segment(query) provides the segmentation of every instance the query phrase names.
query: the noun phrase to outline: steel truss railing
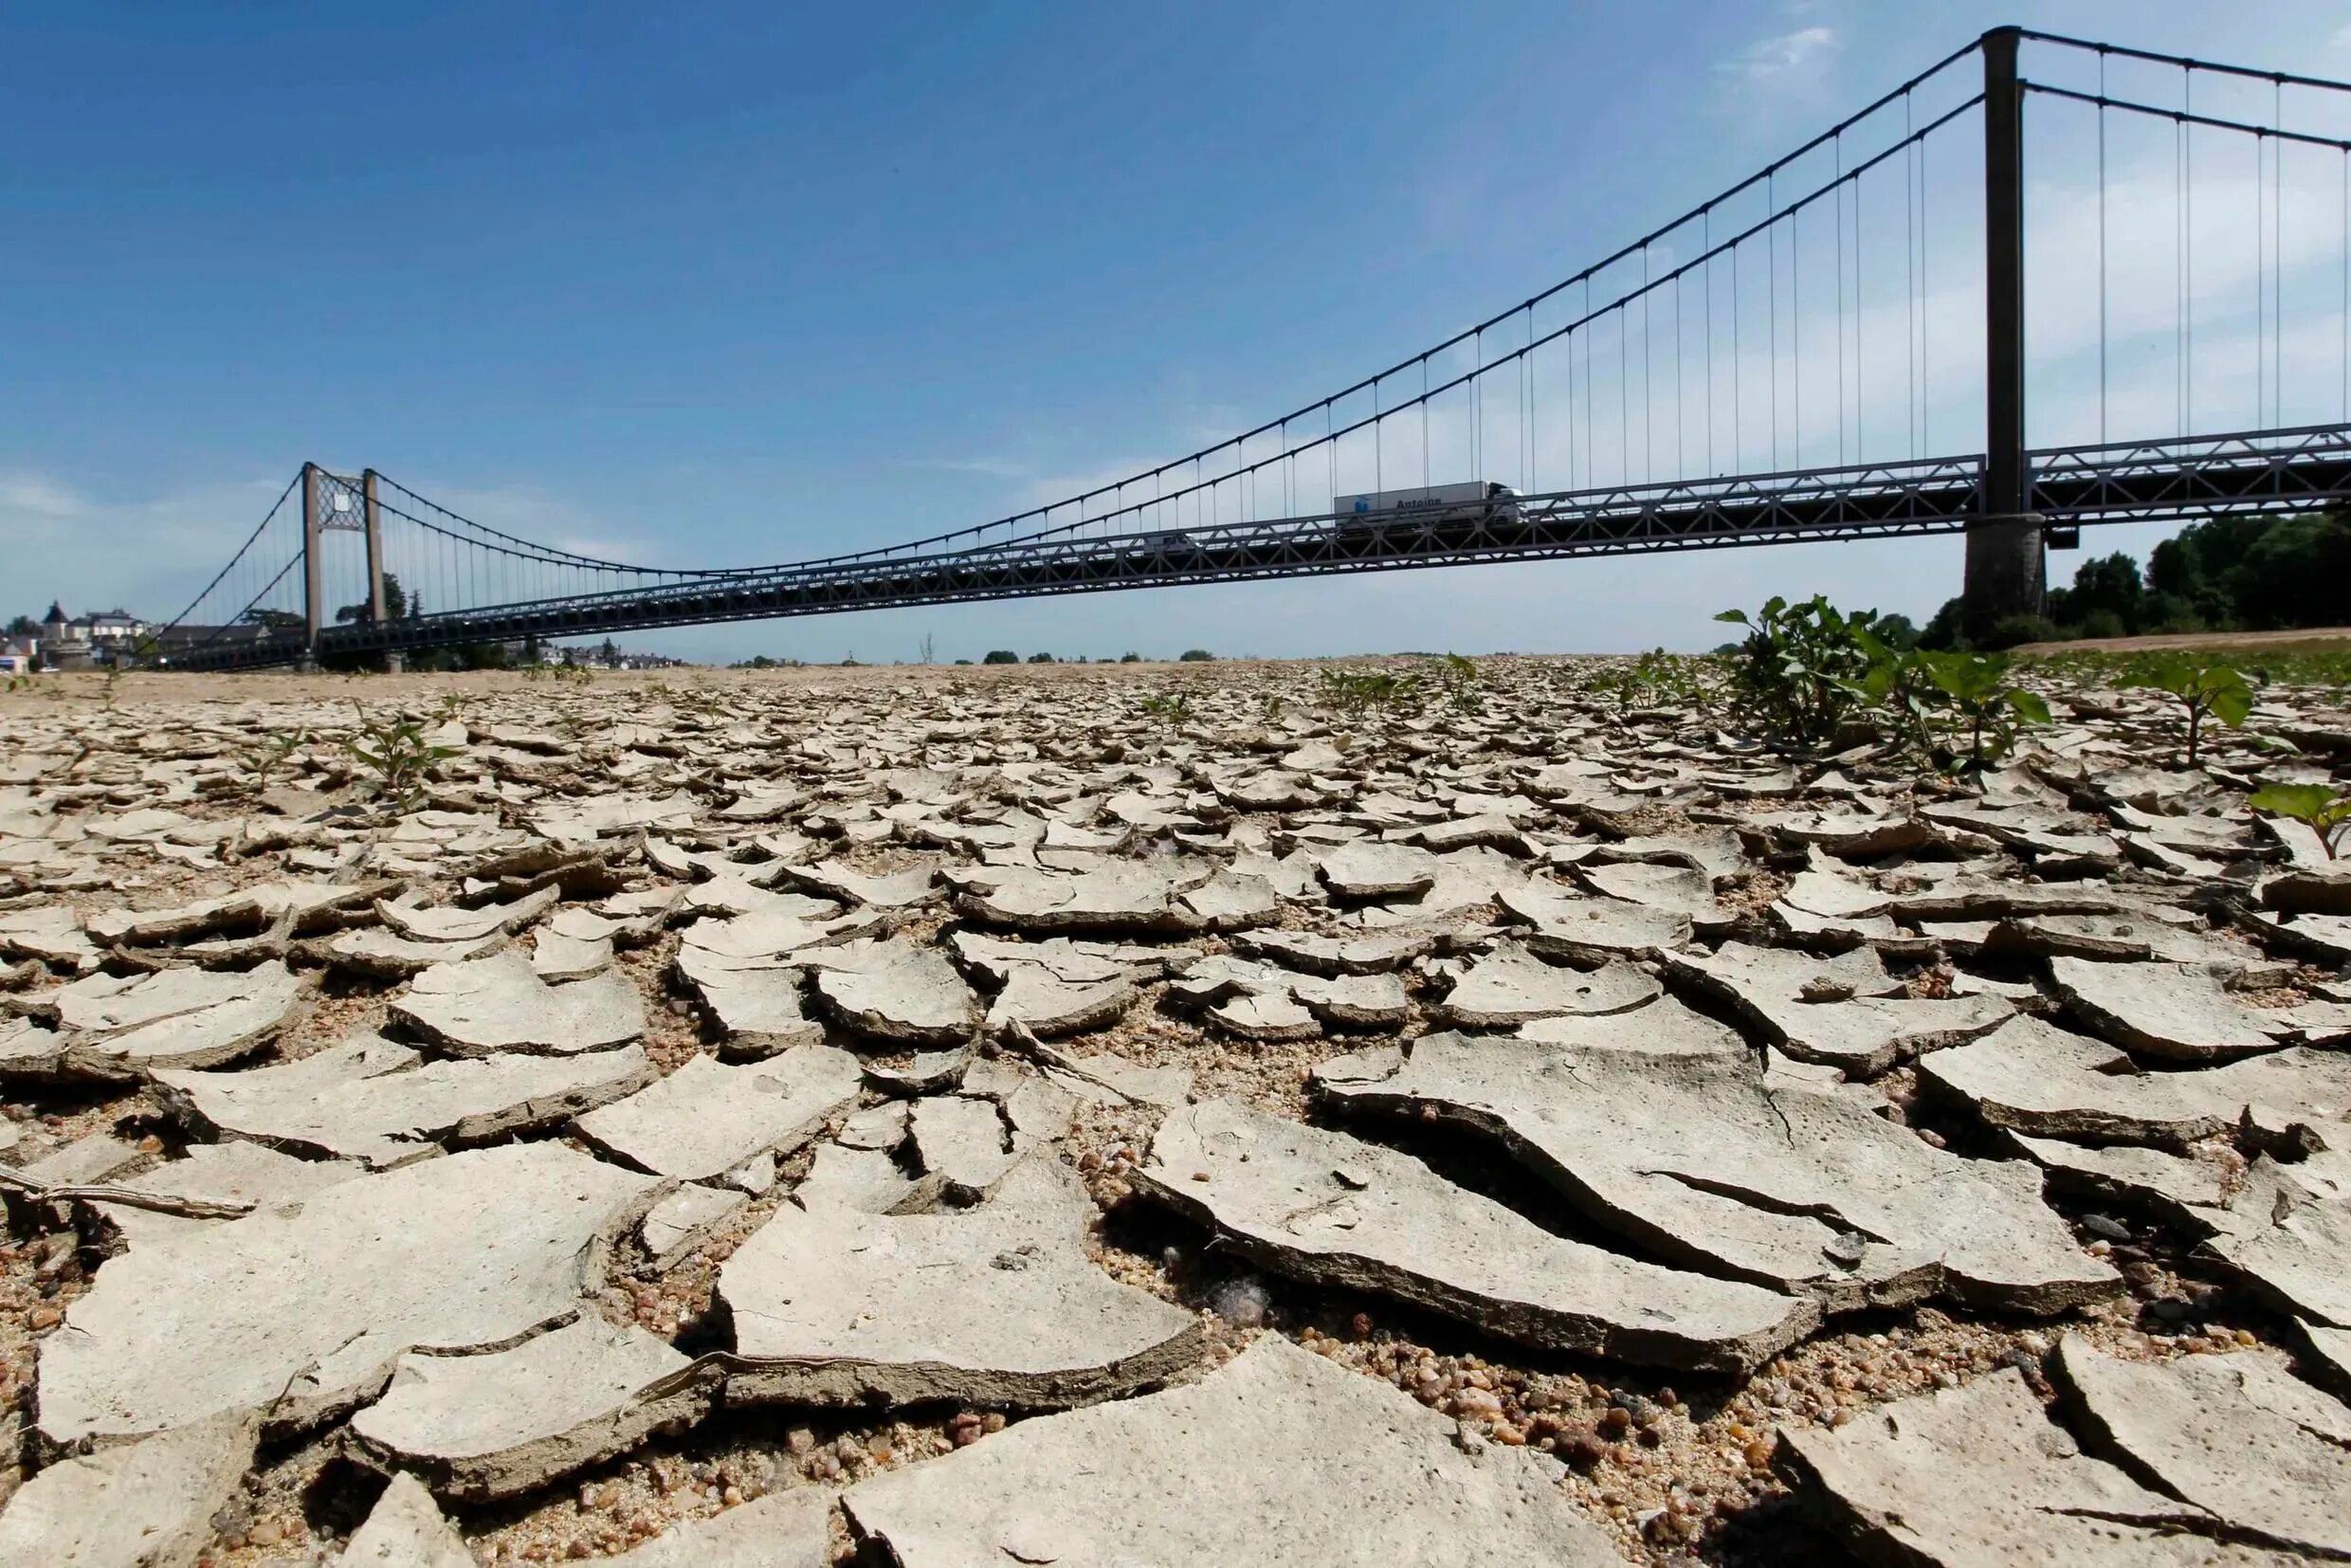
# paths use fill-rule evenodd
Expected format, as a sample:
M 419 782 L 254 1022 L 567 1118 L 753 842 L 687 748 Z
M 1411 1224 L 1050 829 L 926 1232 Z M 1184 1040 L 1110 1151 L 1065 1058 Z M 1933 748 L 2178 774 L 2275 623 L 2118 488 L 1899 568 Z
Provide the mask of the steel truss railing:
M 1057 537 L 920 556 L 835 562 L 335 628 L 320 636 L 323 656 L 921 605 L 1454 565 L 1955 533 L 1983 516 L 1983 457 L 1974 455 L 1540 494 L 1388 522 L 1327 514 L 1097 538 Z M 2050 521 L 2095 523 L 2324 509 L 2351 503 L 2351 424 L 2285 430 L 2046 449 L 2032 453 L 2031 507 Z M 236 668 L 293 663 L 304 652 L 297 633 L 177 660 L 183 668 Z

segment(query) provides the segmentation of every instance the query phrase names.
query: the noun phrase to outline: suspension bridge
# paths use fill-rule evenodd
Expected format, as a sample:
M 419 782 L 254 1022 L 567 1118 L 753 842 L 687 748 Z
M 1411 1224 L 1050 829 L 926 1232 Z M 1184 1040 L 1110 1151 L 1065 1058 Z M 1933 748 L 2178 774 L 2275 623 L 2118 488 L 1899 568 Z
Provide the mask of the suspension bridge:
M 1970 43 L 1759 171 L 1581 271 L 1349 387 L 1185 457 L 1054 504 L 886 547 L 769 566 L 650 567 L 544 545 L 458 514 L 372 469 L 354 475 L 307 463 L 229 560 L 156 640 L 171 667 L 229 669 L 404 657 L 416 649 L 901 606 L 1528 559 L 1947 534 L 1965 535 L 1964 607 L 1976 626 L 2040 610 L 2047 550 L 2077 543 L 2081 525 L 2338 508 L 2351 499 L 2351 84 L 2003 27 Z

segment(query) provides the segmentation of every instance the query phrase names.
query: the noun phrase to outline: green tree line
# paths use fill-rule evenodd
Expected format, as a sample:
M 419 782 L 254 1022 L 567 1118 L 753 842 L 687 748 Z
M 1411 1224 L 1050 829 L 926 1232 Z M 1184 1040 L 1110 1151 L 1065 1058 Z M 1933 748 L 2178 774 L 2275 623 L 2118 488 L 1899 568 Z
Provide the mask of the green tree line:
M 2069 586 L 2050 590 L 2043 616 L 2012 618 L 1996 625 L 1978 645 L 1995 649 L 2027 642 L 2169 633 L 2284 629 L 2329 626 L 2351 622 L 2351 520 L 2334 514 L 2217 518 L 2192 524 L 2153 549 L 2144 568 L 2122 552 L 2083 561 Z M 1930 649 L 1963 647 L 1959 600 L 1946 602 L 1921 635 Z

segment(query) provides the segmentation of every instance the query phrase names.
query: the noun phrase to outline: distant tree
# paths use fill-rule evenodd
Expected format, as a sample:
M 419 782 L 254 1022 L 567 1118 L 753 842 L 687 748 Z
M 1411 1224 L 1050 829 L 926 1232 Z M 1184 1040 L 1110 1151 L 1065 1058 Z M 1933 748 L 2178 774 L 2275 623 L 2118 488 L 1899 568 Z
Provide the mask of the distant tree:
M 1028 663 L 1034 665 L 1048 665 L 1056 663 L 1055 657 L 1048 652 L 1041 652 L 1030 656 Z
M 42 629 L 41 625 L 28 615 L 19 613 L 9 622 L 7 629 L 7 634 L 10 636 L 32 636 L 39 635 Z
M 246 611 L 243 618 L 246 623 L 262 627 L 273 631 L 303 629 L 307 625 L 305 615 L 292 611 L 258 607 Z
M 460 667 L 470 670 L 493 670 L 510 668 L 511 659 L 508 648 L 503 643 L 467 643 L 457 649 Z
M 1133 651 L 1128 651 L 1121 655 L 1119 662 L 1122 664 L 1130 664 L 1142 662 L 1139 653 Z
M 969 659 L 958 659 L 953 662 L 956 665 L 962 666 L 968 666 L 972 665 L 974 662 Z
M 2047 594 L 2046 614 L 2059 626 L 2083 625 L 2093 615 L 2102 615 L 2102 626 L 2109 620 L 2124 629 L 2121 634 L 2140 630 L 2146 599 L 2145 585 L 2137 560 L 2120 552 L 2082 562 L 2070 587 L 2052 590 Z
M 620 651 L 613 640 L 608 637 L 602 644 L 598 651 L 598 659 L 608 667 L 617 666 L 621 657 Z
M 410 612 L 408 597 L 395 574 L 387 571 L 384 574 L 384 593 L 387 620 L 406 619 Z M 334 618 L 339 623 L 365 621 L 369 618 L 369 604 L 365 600 L 337 608 Z
M 1906 616 L 1897 613 L 1889 613 L 1879 618 L 1872 629 L 1873 634 L 1889 647 L 1897 650 L 1907 650 L 1917 647 L 1920 639 L 1920 630 Z
M 1020 656 L 1013 650 L 992 650 L 985 654 L 982 663 L 986 665 L 1011 665 L 1020 663 Z
M 540 641 L 536 634 L 525 636 L 522 646 L 522 660 L 524 664 L 534 665 L 542 662 L 543 652 Z
M 1204 649 L 1194 648 L 1187 650 L 1180 655 L 1180 662 L 1213 662 L 1215 657 L 1212 653 Z

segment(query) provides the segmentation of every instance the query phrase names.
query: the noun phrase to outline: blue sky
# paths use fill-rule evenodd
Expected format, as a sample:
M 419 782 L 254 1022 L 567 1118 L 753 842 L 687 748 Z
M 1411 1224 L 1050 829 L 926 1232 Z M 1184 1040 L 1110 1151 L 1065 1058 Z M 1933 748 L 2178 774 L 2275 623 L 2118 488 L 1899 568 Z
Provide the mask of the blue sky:
M 176 610 L 304 459 L 382 470 L 495 526 L 636 561 L 738 564 L 833 553 L 978 521 L 1181 453 L 1321 395 L 1553 282 L 1731 181 L 1991 24 L 2011 20 L 2162 49 L 2351 77 L 2351 35 L 2339 4 L 2238 7 L 2216 35 L 2210 3 L 1938 5 L 1202 3 L 1158 6 L 104 5 L 69 7 L 11 7 L 0 41 L 0 510 L 19 604 Z M 701 657 L 911 658 L 927 633 L 943 659 L 1006 647 L 1067 654 L 1624 648 L 1712 644 L 1715 609 L 1812 589 L 1923 616 L 1958 585 L 1957 544 L 1936 541 L 1466 570 L 1110 595 L 643 634 L 628 641 Z M 2145 368 L 2133 389 L 2171 408 L 2172 374 Z

